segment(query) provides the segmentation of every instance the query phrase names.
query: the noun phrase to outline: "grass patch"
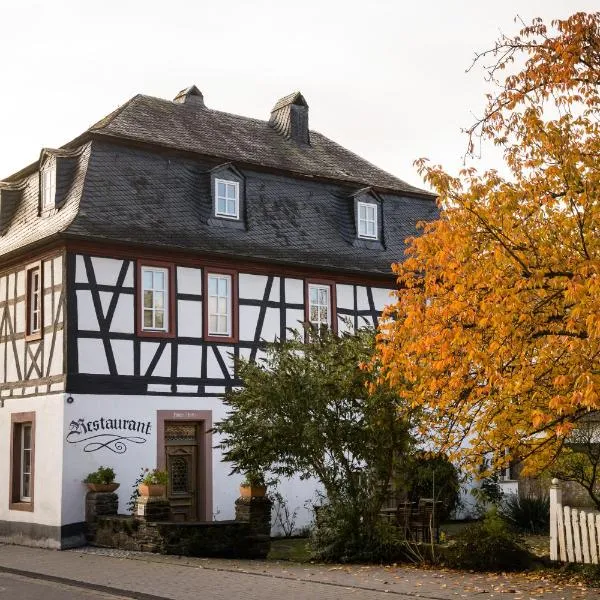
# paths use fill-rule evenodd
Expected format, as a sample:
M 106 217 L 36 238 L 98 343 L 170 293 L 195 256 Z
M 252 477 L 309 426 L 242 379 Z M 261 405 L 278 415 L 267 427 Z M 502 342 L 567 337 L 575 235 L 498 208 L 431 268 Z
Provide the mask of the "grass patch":
M 299 562 L 308 562 L 310 559 L 310 552 L 308 546 L 309 541 L 308 538 L 279 538 L 271 540 L 271 549 L 267 559 L 272 560 Z

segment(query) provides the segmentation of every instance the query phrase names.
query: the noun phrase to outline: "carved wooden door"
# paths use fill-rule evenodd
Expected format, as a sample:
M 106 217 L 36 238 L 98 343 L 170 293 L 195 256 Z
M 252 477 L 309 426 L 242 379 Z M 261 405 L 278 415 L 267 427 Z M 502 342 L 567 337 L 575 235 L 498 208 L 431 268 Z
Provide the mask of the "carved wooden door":
M 200 424 L 196 422 L 182 421 L 165 423 L 165 438 L 166 466 L 168 473 L 168 482 L 167 493 L 171 506 L 172 519 L 176 521 L 194 521 L 199 520 L 198 511 L 199 504 L 198 499 L 199 492 L 198 487 L 199 446 Z

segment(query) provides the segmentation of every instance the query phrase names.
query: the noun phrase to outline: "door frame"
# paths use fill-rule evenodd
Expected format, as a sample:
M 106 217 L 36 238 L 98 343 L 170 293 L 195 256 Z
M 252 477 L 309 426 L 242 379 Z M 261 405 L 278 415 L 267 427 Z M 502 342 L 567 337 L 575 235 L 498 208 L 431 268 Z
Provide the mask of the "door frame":
M 165 422 L 177 421 L 198 422 L 201 428 L 198 446 L 199 451 L 197 481 L 199 494 L 197 496 L 197 508 L 199 520 L 213 521 L 213 487 L 212 464 L 212 410 L 157 410 L 157 467 L 164 470 L 166 466 L 165 449 Z

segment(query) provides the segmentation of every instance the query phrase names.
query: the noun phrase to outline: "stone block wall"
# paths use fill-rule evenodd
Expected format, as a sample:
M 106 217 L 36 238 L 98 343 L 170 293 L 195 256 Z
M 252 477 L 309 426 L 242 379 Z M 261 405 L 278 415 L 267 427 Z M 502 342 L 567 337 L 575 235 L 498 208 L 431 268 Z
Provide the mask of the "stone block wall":
M 189 556 L 235 558 L 265 558 L 270 548 L 270 539 L 263 536 L 254 534 L 249 524 L 236 521 L 220 521 L 202 523 L 168 522 L 149 522 L 126 516 L 98 517 L 93 545 L 127 550 Z
M 266 498 L 239 499 L 236 503 L 236 521 L 190 522 L 172 522 L 167 520 L 170 514 L 169 504 L 166 498 L 138 498 L 134 516 L 117 515 L 118 499 L 116 494 L 90 494 L 86 498 L 87 538 L 90 544 L 103 547 L 117 548 L 124 550 L 204 557 L 247 558 L 265 558 L 270 550 L 271 502 Z

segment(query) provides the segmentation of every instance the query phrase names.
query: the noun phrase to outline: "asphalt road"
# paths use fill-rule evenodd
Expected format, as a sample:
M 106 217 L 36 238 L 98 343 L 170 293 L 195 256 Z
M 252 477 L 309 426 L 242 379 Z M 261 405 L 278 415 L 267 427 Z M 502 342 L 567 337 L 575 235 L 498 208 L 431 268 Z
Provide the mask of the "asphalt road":
M 34 579 L 17 575 L 5 573 L 0 573 L 0 600 L 98 600 L 129 600 L 124 596 L 116 596 L 93 590 L 70 586 L 41 579 Z

